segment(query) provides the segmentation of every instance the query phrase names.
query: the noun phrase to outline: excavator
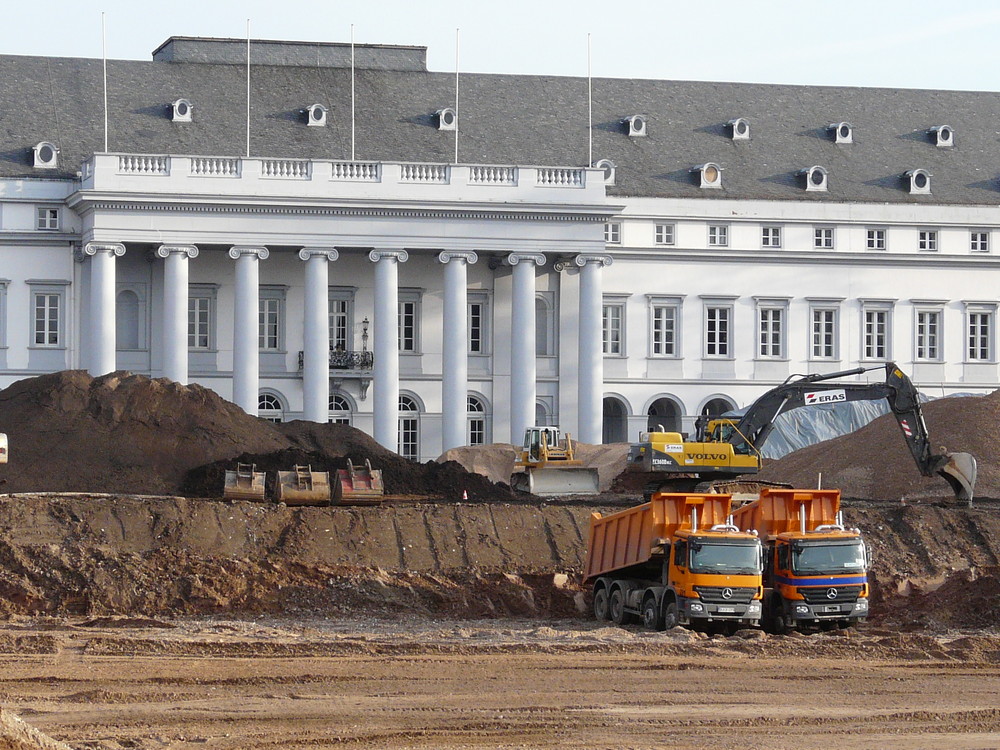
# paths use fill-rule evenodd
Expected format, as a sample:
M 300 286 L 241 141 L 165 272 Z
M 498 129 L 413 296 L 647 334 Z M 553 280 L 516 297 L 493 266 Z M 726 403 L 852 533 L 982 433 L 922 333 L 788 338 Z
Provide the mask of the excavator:
M 759 472 L 761 465 L 761 451 L 780 414 L 805 406 L 843 402 L 886 400 L 921 474 L 929 477 L 938 474 L 949 483 L 957 500 L 971 503 L 975 487 L 977 470 L 976 459 L 969 453 L 932 453 L 927 429 L 920 408 L 917 390 L 909 378 L 892 361 L 876 367 L 863 367 L 831 373 L 793 376 L 760 397 L 739 418 L 699 419 L 695 441 L 686 441 L 679 432 L 641 432 L 639 442 L 630 446 L 627 466 L 629 471 L 649 474 L 644 493 L 647 499 L 654 493 L 680 491 L 692 485 L 718 482 L 722 492 L 735 491 L 739 476 Z M 886 380 L 882 383 L 828 382 L 884 368 Z

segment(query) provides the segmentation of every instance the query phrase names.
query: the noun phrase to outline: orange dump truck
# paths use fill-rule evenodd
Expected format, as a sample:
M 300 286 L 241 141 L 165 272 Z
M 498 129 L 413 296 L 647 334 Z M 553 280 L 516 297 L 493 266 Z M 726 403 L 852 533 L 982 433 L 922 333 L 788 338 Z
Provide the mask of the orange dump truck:
M 840 511 L 840 491 L 765 488 L 757 500 L 736 510 L 733 516 L 734 524 L 744 531 L 756 531 L 764 541 L 765 559 L 764 627 L 774 632 L 848 626 L 864 621 L 868 614 L 869 587 L 866 574 L 870 565 L 870 554 L 859 530 L 844 528 Z
M 728 520 L 732 499 L 728 494 L 657 493 L 645 504 L 606 516 L 594 512 L 591 517 L 585 579 L 593 585 L 594 617 L 624 625 L 639 617 L 649 629 L 668 629 L 678 625 L 723 627 L 729 629 L 759 625 L 762 611 L 762 546 L 757 534 L 741 531 Z

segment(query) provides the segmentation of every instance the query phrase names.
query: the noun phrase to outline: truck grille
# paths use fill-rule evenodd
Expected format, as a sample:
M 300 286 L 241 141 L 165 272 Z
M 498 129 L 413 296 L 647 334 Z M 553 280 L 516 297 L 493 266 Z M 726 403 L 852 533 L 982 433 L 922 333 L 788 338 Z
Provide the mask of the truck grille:
M 758 590 L 754 588 L 718 587 L 696 586 L 693 588 L 699 596 L 701 600 L 707 603 L 720 604 L 730 603 L 749 604 Z M 724 592 L 730 592 L 729 596 L 724 595 Z
M 856 602 L 863 588 L 859 585 L 851 585 L 849 586 L 841 586 L 799 587 L 798 591 L 808 604 L 819 604 Z

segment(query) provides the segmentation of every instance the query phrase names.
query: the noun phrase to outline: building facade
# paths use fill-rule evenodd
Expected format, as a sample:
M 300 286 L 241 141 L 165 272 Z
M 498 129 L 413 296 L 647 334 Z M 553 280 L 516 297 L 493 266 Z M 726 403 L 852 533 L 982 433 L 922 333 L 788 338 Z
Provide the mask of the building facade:
M 696 416 L 742 406 L 791 375 L 899 362 L 928 396 L 996 388 L 1000 167 L 991 126 L 1000 107 L 989 94 L 619 80 L 593 81 L 593 119 L 589 119 L 585 79 L 470 74 L 461 78 L 456 112 L 455 76 L 426 71 L 423 48 L 370 46 L 338 45 L 253 41 L 248 66 L 245 41 L 173 38 L 155 51 L 151 62 L 109 62 L 106 126 L 101 61 L 1 56 L 0 131 L 6 158 L 0 161 L 0 386 L 31 375 L 76 367 L 99 375 L 119 369 L 205 385 L 262 418 L 349 422 L 409 458 L 427 460 L 458 444 L 516 441 L 532 423 L 558 424 L 585 442 L 630 440 L 653 424 L 689 432 Z

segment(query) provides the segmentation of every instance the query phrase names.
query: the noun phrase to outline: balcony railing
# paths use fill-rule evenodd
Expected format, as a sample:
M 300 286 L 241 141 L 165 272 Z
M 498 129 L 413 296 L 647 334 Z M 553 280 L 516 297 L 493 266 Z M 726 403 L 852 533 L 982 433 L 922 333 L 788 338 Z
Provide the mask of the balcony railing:
M 329 355 L 329 362 L 331 369 L 338 370 L 361 371 L 369 371 L 373 369 L 374 360 L 373 353 L 369 351 L 342 351 L 330 350 Z M 299 371 L 303 370 L 304 364 L 304 352 L 300 351 L 298 355 L 298 367 Z

